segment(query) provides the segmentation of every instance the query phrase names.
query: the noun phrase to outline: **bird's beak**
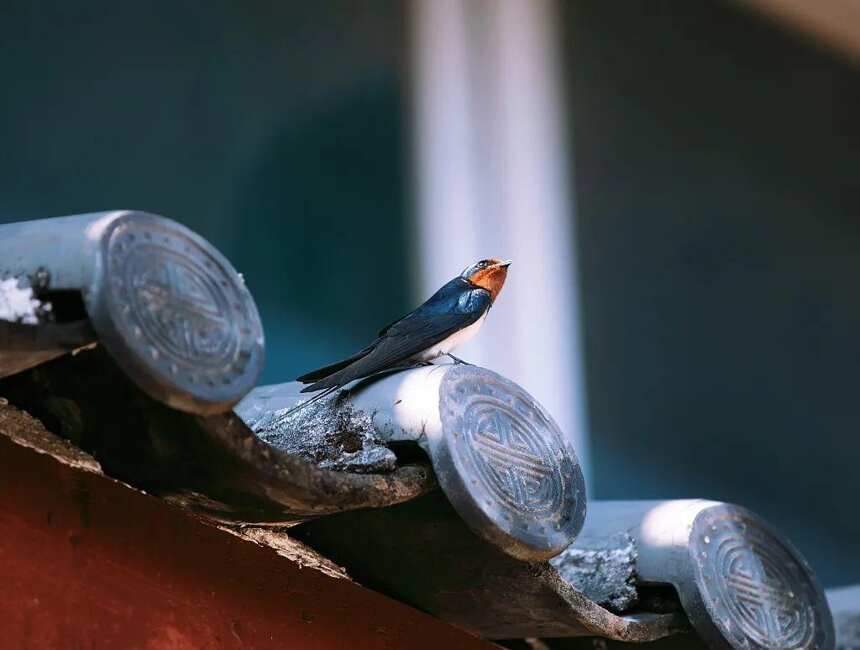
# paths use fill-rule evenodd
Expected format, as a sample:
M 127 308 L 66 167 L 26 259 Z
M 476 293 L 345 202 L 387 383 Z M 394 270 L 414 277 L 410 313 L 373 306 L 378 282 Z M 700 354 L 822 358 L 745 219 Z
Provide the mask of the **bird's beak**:
M 512 263 L 512 260 L 505 260 L 507 261 L 500 262 L 495 265 L 496 267 L 505 268 L 509 267 Z

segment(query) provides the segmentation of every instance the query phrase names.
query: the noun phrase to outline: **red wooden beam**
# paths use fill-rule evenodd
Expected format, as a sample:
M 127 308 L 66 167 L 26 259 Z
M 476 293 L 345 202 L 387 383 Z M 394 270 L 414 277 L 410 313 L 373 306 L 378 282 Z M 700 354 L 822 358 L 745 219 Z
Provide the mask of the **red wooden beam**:
M 190 516 L 169 505 L 101 475 L 80 471 L 0 436 L 0 647 L 22 649 L 65 648 L 111 648 L 159 650 L 242 648 L 357 648 L 490 648 L 494 646 L 409 607 L 343 579 L 336 579 L 297 565 L 267 548 L 249 543 Z

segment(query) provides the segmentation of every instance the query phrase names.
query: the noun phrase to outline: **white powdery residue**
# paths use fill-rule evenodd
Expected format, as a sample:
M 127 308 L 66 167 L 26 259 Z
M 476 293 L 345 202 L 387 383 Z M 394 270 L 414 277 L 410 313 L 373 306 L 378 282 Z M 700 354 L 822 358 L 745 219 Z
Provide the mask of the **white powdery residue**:
M 375 431 L 370 414 L 352 408 L 348 401 L 335 397 L 313 403 L 297 410 L 287 409 L 270 413 L 249 424 L 254 433 L 265 442 L 291 454 L 299 455 L 313 462 L 322 469 L 359 473 L 387 473 L 396 470 L 396 456 L 385 444 Z
M 633 608 L 638 603 L 638 594 L 635 583 L 635 566 L 637 551 L 631 536 L 625 532 L 610 536 L 601 547 L 578 548 L 574 545 L 549 561 L 558 570 L 563 579 L 594 601 L 616 613 L 623 613 Z
M 0 320 L 34 325 L 39 323 L 38 313 L 43 307 L 41 302 L 34 298 L 33 289 L 28 286 L 20 286 L 20 281 L 16 278 L 0 279 Z

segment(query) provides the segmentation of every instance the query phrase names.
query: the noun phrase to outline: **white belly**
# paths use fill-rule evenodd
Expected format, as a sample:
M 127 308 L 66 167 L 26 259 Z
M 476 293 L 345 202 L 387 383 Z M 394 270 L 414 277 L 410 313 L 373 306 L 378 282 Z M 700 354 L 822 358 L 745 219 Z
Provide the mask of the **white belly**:
M 421 353 L 417 354 L 414 358 L 420 361 L 427 361 L 432 360 L 451 352 L 457 347 L 472 339 L 478 333 L 487 315 L 489 310 L 474 323 L 456 332 L 437 344 Z

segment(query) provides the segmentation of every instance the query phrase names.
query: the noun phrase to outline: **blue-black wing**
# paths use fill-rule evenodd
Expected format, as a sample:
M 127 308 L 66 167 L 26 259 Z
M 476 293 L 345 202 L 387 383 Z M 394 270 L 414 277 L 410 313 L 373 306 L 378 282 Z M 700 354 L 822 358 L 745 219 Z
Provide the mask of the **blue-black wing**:
M 425 303 L 415 310 L 383 329 L 379 338 L 366 348 L 350 358 L 304 375 L 297 380 L 304 382 L 315 382 L 301 392 L 310 392 L 343 385 L 399 365 L 475 322 L 484 315 L 492 302 L 489 292 L 477 287 L 458 277 L 445 285 Z

